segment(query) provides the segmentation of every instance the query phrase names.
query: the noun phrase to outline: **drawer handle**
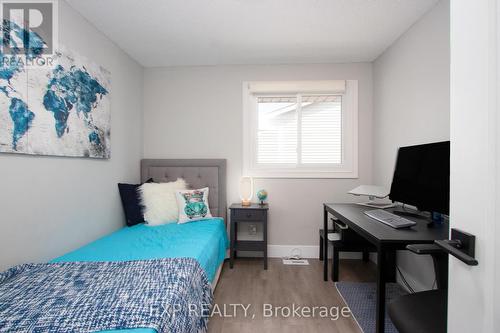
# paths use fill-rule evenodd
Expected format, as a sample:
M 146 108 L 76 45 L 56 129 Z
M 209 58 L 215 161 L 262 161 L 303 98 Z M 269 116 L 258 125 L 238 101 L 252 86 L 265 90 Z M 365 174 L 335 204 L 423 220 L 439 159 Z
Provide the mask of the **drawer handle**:
M 336 222 L 335 221 L 335 225 L 341 230 L 347 230 L 348 228 L 348 226 L 347 225 L 343 225 Z

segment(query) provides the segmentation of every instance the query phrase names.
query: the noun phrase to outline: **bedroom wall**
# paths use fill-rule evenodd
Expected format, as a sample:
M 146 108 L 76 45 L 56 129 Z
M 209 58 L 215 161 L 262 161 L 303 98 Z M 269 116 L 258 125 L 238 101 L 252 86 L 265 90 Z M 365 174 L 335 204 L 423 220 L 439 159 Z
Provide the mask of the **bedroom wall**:
M 374 184 L 390 186 L 398 147 L 428 142 L 449 140 L 450 136 L 450 68 L 449 0 L 442 0 L 428 13 L 393 44 L 373 63 L 374 97 L 374 139 L 373 143 L 374 165 Z M 398 255 L 398 264 L 409 280 L 410 284 L 418 290 L 429 289 L 434 281 L 434 273 L 431 259 L 425 256 L 418 256 L 402 251 Z
M 142 155 L 142 128 L 143 72 L 141 67 L 67 4 L 60 0 L 59 17 L 59 33 L 60 43 L 110 70 L 112 75 L 111 98 L 112 128 L 111 141 L 111 159 L 104 160 L 0 154 L 0 271 L 19 263 L 44 261 L 60 255 L 119 228 L 124 225 L 122 209 L 116 184 L 121 181 L 135 182 L 139 180 L 139 161 Z
M 255 184 L 256 189 L 266 188 L 269 193 L 270 212 L 269 233 L 270 255 L 287 255 L 293 247 L 300 246 L 304 255 L 318 256 L 318 230 L 322 224 L 322 202 L 348 202 L 356 199 L 345 193 L 360 184 L 370 184 L 372 179 L 372 68 L 370 63 L 351 64 L 282 65 L 256 66 L 223 66 L 156 68 L 145 69 L 144 101 L 144 157 L 149 158 L 226 158 L 228 162 L 228 202 L 239 202 L 238 187 L 242 169 L 242 82 L 247 81 L 270 80 L 304 80 L 359 79 L 359 179 L 258 179 Z

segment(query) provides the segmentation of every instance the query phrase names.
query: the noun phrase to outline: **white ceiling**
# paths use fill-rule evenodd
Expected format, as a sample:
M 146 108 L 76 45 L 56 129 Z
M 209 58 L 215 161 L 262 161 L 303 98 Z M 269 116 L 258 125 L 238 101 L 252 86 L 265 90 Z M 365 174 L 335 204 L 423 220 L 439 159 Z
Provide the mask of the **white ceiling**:
M 415 22 L 436 4 L 439 0 L 67 0 L 71 5 L 132 57 L 145 67 L 164 66 L 238 64 L 269 64 L 351 62 L 373 61 L 379 55 Z

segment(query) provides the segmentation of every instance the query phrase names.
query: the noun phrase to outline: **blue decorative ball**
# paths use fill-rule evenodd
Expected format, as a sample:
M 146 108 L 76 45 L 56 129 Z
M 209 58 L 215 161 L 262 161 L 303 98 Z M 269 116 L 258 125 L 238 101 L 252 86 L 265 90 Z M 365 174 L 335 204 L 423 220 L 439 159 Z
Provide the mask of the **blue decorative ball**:
M 257 196 L 260 201 L 262 202 L 266 200 L 268 196 L 268 192 L 266 190 L 262 189 L 257 192 Z

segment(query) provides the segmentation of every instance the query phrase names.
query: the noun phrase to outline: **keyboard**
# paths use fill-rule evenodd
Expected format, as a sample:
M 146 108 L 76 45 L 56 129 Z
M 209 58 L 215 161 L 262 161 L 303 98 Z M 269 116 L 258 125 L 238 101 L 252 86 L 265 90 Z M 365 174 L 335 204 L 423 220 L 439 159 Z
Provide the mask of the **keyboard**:
M 381 209 L 376 209 L 363 212 L 369 217 L 374 219 L 396 229 L 410 227 L 416 225 L 416 222 L 406 219 L 402 217 L 386 211 Z

